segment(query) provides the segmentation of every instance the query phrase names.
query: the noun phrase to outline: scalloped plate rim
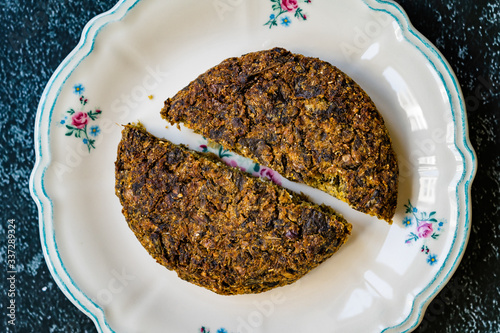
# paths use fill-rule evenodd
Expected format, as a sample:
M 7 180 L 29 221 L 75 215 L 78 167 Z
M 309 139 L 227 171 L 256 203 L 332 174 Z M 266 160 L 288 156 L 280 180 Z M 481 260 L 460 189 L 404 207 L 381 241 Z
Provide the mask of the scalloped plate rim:
M 471 212 L 471 204 L 470 200 L 471 192 L 471 186 L 477 170 L 477 160 L 475 152 L 469 140 L 466 111 L 465 107 L 464 98 L 457 78 L 449 63 L 438 49 L 424 36 L 413 26 L 407 14 L 401 6 L 395 2 L 384 0 L 362 0 L 370 9 L 375 10 L 382 11 L 392 16 L 400 26 L 404 32 L 405 39 L 422 53 L 433 66 L 437 73 L 439 73 L 444 84 L 446 78 L 443 75 L 436 67 L 425 50 L 430 51 L 439 61 L 446 71 L 448 78 L 452 80 L 454 90 L 459 100 L 458 104 L 462 125 L 461 129 L 463 133 L 461 137 L 455 136 L 455 148 L 459 152 L 463 162 L 463 171 L 455 191 L 458 201 L 457 209 L 460 216 L 460 189 L 463 187 L 465 191 L 464 206 L 465 206 L 464 233 L 463 237 L 460 241 L 460 247 L 459 252 L 455 258 L 451 268 L 444 272 L 444 265 L 429 284 L 414 298 L 411 312 L 400 324 L 385 328 L 382 332 L 393 330 L 400 328 L 404 328 L 404 332 L 409 332 L 416 328 L 422 321 L 427 307 L 452 277 L 463 257 L 468 241 L 470 234 Z M 394 8 L 402 17 L 407 26 L 403 27 L 399 18 L 387 8 L 374 8 L 368 2 L 373 2 Z M 424 49 L 421 48 L 408 38 L 407 33 L 411 34 L 415 38 L 421 43 Z M 451 93 L 445 83 L 452 110 L 454 110 Z M 452 111 L 453 118 L 453 122 L 457 127 L 457 115 Z M 440 279 L 438 286 L 434 290 L 430 290 L 431 286 Z M 413 322 L 409 319 L 417 313 L 417 317 Z M 463 144 L 466 154 L 458 145 L 458 143 Z M 448 261 L 452 252 L 451 250 L 444 262 Z M 467 158 L 471 159 L 471 164 L 469 167 Z M 425 297 L 425 299 L 419 301 L 420 297 Z M 462 142 L 458 140 L 463 138 Z M 453 244 L 451 249 L 455 248 Z M 415 311 L 416 306 L 419 309 Z M 427 297 L 423 296 L 428 293 Z
M 141 0 L 121 0 L 109 10 L 91 19 L 84 28 L 79 43 L 57 68 L 47 84 L 41 97 L 37 110 L 34 139 L 36 160 L 29 181 L 30 193 L 38 208 L 40 236 L 43 253 L 50 272 L 58 286 L 68 298 L 74 304 L 84 313 L 91 318 L 99 332 L 109 331 L 114 332 L 107 321 L 103 309 L 89 298 L 74 282 L 66 270 L 64 264 L 59 256 L 54 231 L 51 225 L 47 226 L 45 216 L 52 217 L 52 201 L 45 191 L 44 184 L 44 175 L 50 164 L 50 148 L 48 143 L 44 143 L 40 130 L 42 123 L 44 112 L 49 112 L 49 121 L 52 116 L 52 111 L 62 86 L 73 71 L 92 51 L 95 40 L 101 29 L 110 23 L 123 19 Z M 470 233 L 471 213 L 471 185 L 477 170 L 477 159 L 469 139 L 464 99 L 457 79 L 450 65 L 436 47 L 414 28 L 405 12 L 400 5 L 392 1 L 382 0 L 360 0 L 371 10 L 384 12 L 392 16 L 401 28 L 407 41 L 421 52 L 440 74 L 444 85 L 448 88 L 445 79 L 451 79 L 453 90 L 447 91 L 453 111 L 452 92 L 459 100 L 458 106 L 459 114 L 452 112 L 454 125 L 459 131 L 455 138 L 455 147 L 463 160 L 463 171 L 455 192 L 458 200 L 458 214 L 465 213 L 464 222 L 464 233 L 462 238 L 458 240 L 460 247 L 451 267 L 444 270 L 444 265 L 431 282 L 414 298 L 410 313 L 400 324 L 385 328 L 383 332 L 402 328 L 406 332 L 413 330 L 422 320 L 427 307 L 439 291 L 446 285 L 458 266 L 464 254 Z M 446 71 L 446 78 L 435 66 L 431 60 L 432 56 L 436 58 Z M 48 241 L 54 243 L 55 258 L 51 257 Z M 56 82 L 61 80 L 62 74 L 66 74 L 60 86 L 55 86 Z M 409 38 L 408 34 L 417 40 L 421 47 Z M 57 271 L 55 266 L 61 266 L 62 274 Z M 463 205 L 460 196 L 462 190 L 464 192 Z M 52 101 L 50 95 L 55 90 L 55 97 Z M 47 227 L 53 233 L 47 235 Z M 46 149 L 47 155 L 41 154 Z M 429 51 L 431 55 L 424 52 Z

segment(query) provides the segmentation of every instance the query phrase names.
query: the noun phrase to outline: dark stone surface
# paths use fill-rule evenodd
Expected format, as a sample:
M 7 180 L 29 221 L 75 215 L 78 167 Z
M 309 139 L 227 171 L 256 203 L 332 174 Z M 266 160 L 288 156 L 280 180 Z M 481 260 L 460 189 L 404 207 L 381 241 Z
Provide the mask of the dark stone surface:
M 6 248 L 8 219 L 15 219 L 17 243 L 16 256 L 18 272 L 16 276 L 16 327 L 8 327 L 7 332 L 96 332 L 93 323 L 70 303 L 54 283 L 42 256 L 39 238 L 36 206 L 29 195 L 28 180 L 34 163 L 33 130 L 37 105 L 42 92 L 53 71 L 78 42 L 83 27 L 88 20 L 113 6 L 114 0 L 89 1 L 85 0 L 40 1 L 28 0 L 5 0 L 0 3 L 1 38 L 0 49 L 0 183 L 2 207 L 0 232 L 1 294 L 0 299 L 1 327 L 7 327 L 7 294 L 8 289 Z M 444 0 L 440 2 L 428 0 L 398 0 L 417 29 L 439 48 L 456 73 L 467 101 L 471 142 L 478 155 L 479 169 L 472 188 L 473 220 L 470 241 L 461 264 L 450 282 L 431 304 L 417 332 L 500 332 L 500 220 L 499 216 L 500 198 L 500 81 L 500 6 L 498 0 Z

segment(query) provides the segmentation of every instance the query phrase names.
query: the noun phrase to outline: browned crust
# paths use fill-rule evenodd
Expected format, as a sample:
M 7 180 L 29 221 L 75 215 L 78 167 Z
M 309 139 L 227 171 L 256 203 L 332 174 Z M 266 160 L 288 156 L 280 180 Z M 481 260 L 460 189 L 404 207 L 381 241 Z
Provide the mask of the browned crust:
M 369 97 L 352 79 L 335 67 L 321 60 L 292 53 L 280 48 L 250 53 L 238 58 L 230 58 L 201 75 L 173 97 L 166 100 L 161 116 L 172 123 L 182 122 L 188 127 L 221 144 L 226 148 L 271 168 L 288 178 L 323 190 L 347 202 L 355 209 L 392 222 L 397 203 L 398 165 L 384 121 Z
M 225 165 L 211 156 L 194 152 L 166 141 L 160 140 L 149 134 L 140 126 L 129 125 L 124 127 L 115 165 L 116 183 L 116 193 L 123 207 L 123 213 L 129 226 L 146 250 L 162 265 L 177 272 L 180 278 L 221 294 L 259 293 L 276 287 L 292 283 L 331 256 L 346 241 L 352 226 L 326 206 L 317 206 L 282 188 Z

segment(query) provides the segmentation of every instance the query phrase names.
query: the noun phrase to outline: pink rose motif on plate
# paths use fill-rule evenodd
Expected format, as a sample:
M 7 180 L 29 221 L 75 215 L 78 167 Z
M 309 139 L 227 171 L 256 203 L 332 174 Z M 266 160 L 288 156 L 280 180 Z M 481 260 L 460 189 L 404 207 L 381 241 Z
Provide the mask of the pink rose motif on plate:
M 82 129 L 87 125 L 88 121 L 88 117 L 87 113 L 81 112 L 76 112 L 72 117 L 72 125 L 76 127 L 78 129 Z
M 198 146 L 200 151 L 205 152 L 210 152 L 215 154 L 223 161 L 229 166 L 235 168 L 239 168 L 241 171 L 249 173 L 256 177 L 258 177 L 269 180 L 273 182 L 278 185 L 282 185 L 282 179 L 280 174 L 266 167 L 263 167 L 259 164 L 245 159 L 240 156 L 234 154 L 228 150 L 224 149 L 222 145 L 212 142 L 207 142 L 205 138 L 204 141 Z
M 298 1 L 296 0 L 281 0 L 281 8 L 286 11 L 292 11 L 297 9 L 298 7 Z
M 404 205 L 406 209 L 406 216 L 403 218 L 402 223 L 403 227 L 411 230 L 408 235 L 405 243 L 409 245 L 416 243 L 420 243 L 420 252 L 427 256 L 427 263 L 432 266 L 436 264 L 439 261 L 438 254 L 432 252 L 429 244 L 438 241 L 440 236 L 444 231 L 446 219 L 439 219 L 436 217 L 437 211 L 432 211 L 428 212 L 419 209 L 412 204 L 409 199 L 407 204 Z
M 262 168 L 260 171 L 260 176 L 264 178 L 266 178 L 270 180 L 276 184 L 281 186 L 282 185 L 281 180 L 278 173 L 270 169 L 266 168 Z
M 235 168 L 239 168 L 240 170 L 245 172 L 246 170 L 246 169 L 238 165 L 238 163 L 234 160 L 227 160 L 229 161 L 225 161 L 227 165 Z
M 417 229 L 417 233 L 420 238 L 426 238 L 430 237 L 433 233 L 433 227 L 431 223 L 427 222 L 420 224 Z
M 76 108 L 71 108 L 65 112 L 64 117 L 58 123 L 59 126 L 64 126 L 66 130 L 65 136 L 70 137 L 74 137 L 80 140 L 83 144 L 87 146 L 89 153 L 95 148 L 96 137 L 102 132 L 98 125 L 87 126 L 97 120 L 102 113 L 101 109 L 90 110 L 86 111 L 88 100 L 82 94 L 85 89 L 82 84 L 74 85 L 74 93 L 78 96 L 79 106 L 77 111 Z
M 291 25 L 294 19 L 298 21 L 304 21 L 308 20 L 308 17 L 302 8 L 304 4 L 311 4 L 311 0 L 303 0 L 300 5 L 298 0 L 270 0 L 272 9 L 272 13 L 270 14 L 269 19 L 264 25 L 269 27 L 270 29 L 273 27 L 277 27 L 279 24 L 284 27 L 287 27 Z

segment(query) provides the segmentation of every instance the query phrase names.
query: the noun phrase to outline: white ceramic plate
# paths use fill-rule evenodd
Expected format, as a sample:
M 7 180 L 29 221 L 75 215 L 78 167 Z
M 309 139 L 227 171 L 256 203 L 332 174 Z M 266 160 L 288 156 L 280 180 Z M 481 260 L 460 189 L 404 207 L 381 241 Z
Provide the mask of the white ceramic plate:
M 88 23 L 79 44 L 54 73 L 41 98 L 36 121 L 36 163 L 31 180 L 32 195 L 39 208 L 40 230 L 43 252 L 54 279 L 70 300 L 93 320 L 100 332 L 345 332 L 395 332 L 412 331 L 422 319 L 426 306 L 450 278 L 463 255 L 470 229 L 470 188 L 476 166 L 475 156 L 468 140 L 464 102 L 456 77 L 440 53 L 411 26 L 404 11 L 393 2 L 379 0 L 347 1 L 241 0 L 181 1 L 125 0 Z M 159 115 L 164 99 L 173 95 L 201 73 L 226 58 L 279 45 L 295 52 L 329 61 L 355 79 L 371 96 L 385 119 L 398 157 L 401 171 L 399 202 L 393 225 L 356 212 L 324 193 L 283 180 L 283 185 L 307 193 L 317 202 L 323 202 L 337 209 L 354 225 L 353 235 L 345 246 L 329 260 L 294 284 L 257 295 L 221 296 L 183 281 L 149 257 L 126 225 L 118 199 L 114 196 L 114 162 L 122 123 L 141 121 L 153 134 L 178 142 L 188 143 L 194 149 L 203 149 L 207 142 L 185 129 L 166 128 Z M 226 158 L 254 172 L 256 166 L 227 152 Z

